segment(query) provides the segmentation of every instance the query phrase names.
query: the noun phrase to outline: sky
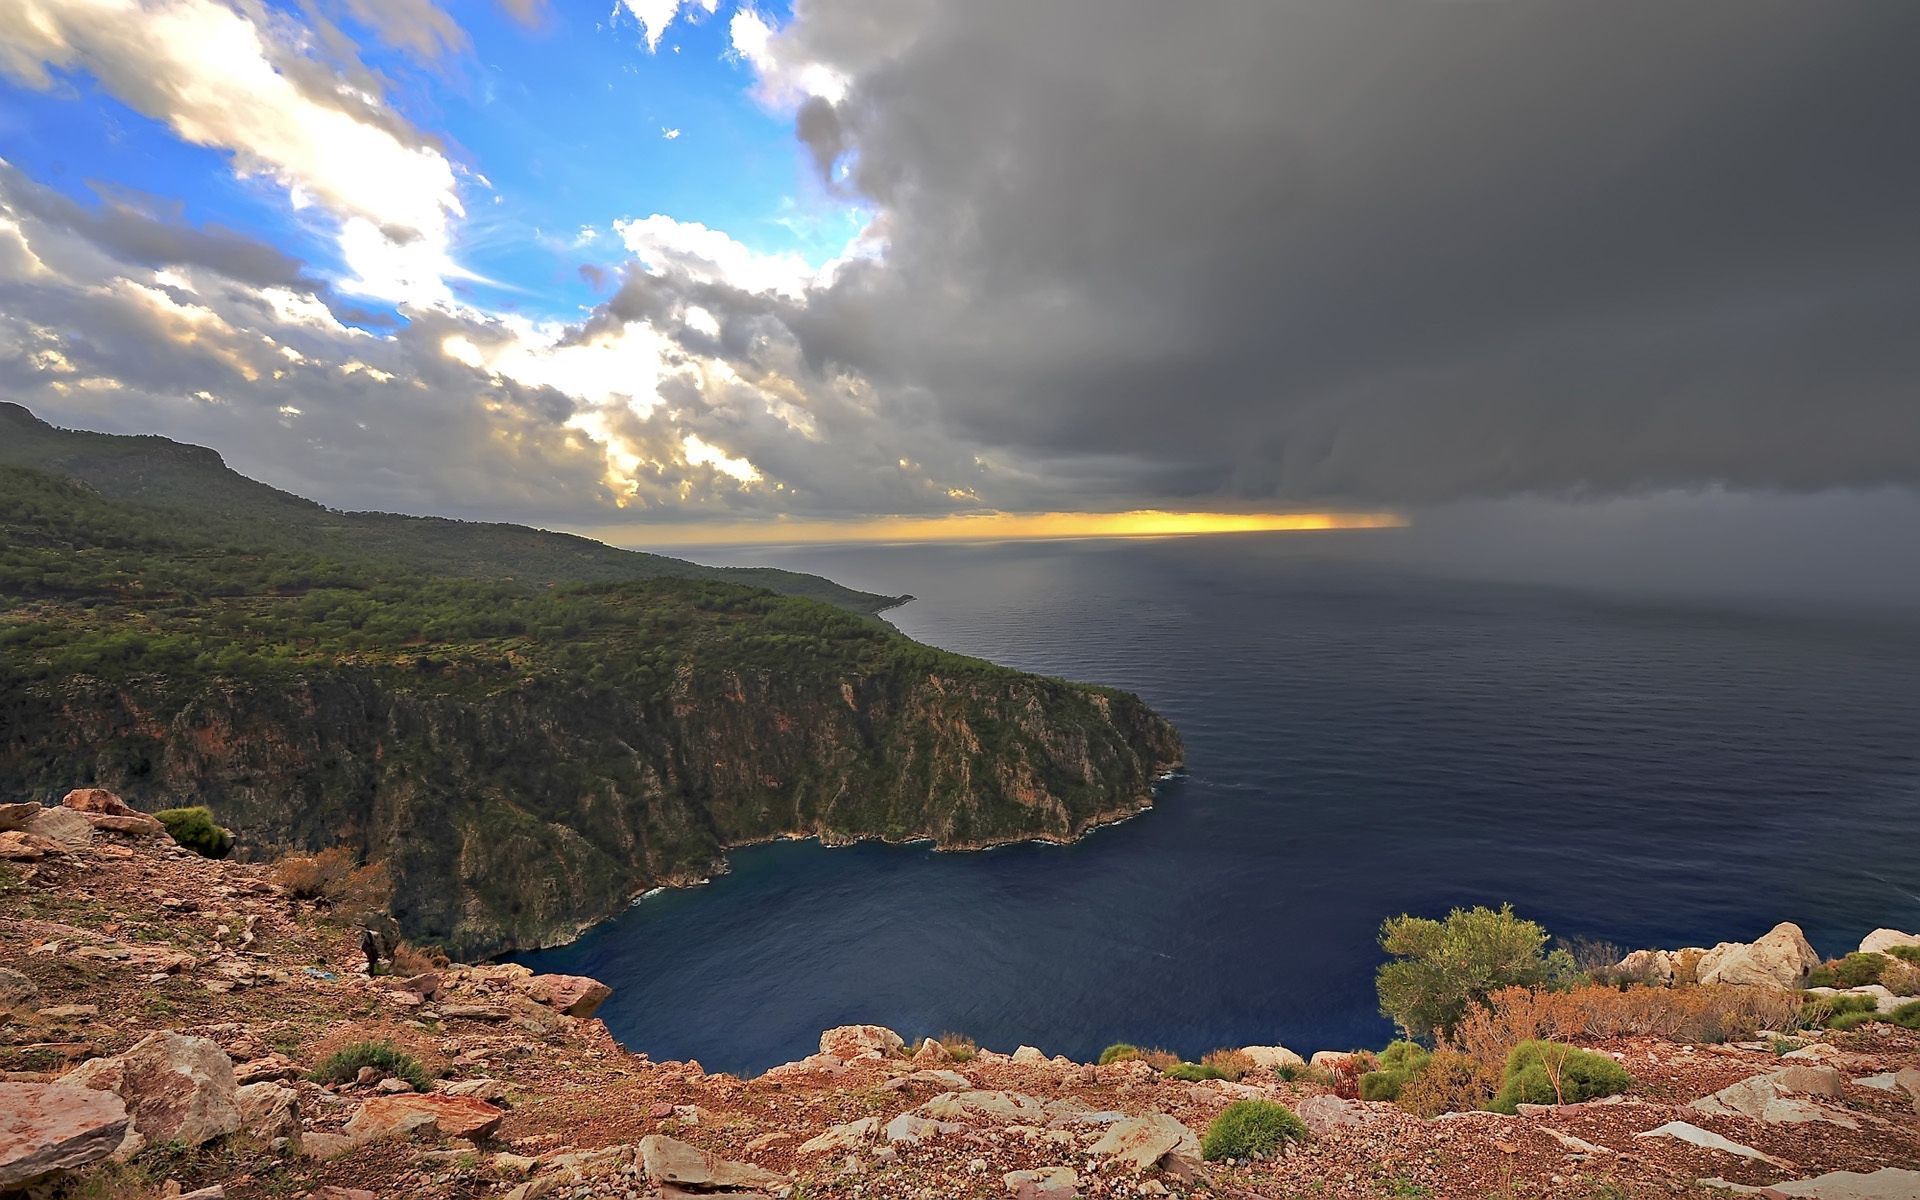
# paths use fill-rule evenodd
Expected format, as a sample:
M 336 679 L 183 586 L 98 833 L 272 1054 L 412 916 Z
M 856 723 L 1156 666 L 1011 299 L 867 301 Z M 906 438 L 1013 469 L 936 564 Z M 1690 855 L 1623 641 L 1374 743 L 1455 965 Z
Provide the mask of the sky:
M 0 0 L 0 393 L 61 424 L 211 444 L 239 470 L 326 503 L 587 530 L 623 544 L 1400 525 L 1446 530 L 1445 545 L 1554 545 L 1557 531 L 1689 528 L 1701 544 L 1848 561 L 1920 551 L 1920 300 L 1919 7 L 1908 0 L 1192 0 L 796 0 L 791 6 L 718 0 Z

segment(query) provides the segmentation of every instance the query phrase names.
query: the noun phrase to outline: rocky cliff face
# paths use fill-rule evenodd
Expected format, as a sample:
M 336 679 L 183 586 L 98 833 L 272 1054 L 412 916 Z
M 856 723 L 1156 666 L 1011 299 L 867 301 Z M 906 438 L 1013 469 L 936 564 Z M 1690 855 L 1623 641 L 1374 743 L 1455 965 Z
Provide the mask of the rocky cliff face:
M 10 686 L 0 701 L 0 791 L 51 799 L 78 783 L 98 783 L 149 809 L 185 802 L 210 804 L 246 845 L 314 848 L 346 842 L 387 863 L 395 881 L 393 911 L 407 935 L 470 956 L 553 943 L 614 912 L 639 890 L 712 872 L 726 847 L 787 835 L 817 835 L 829 840 L 930 838 L 943 847 L 970 848 L 1026 839 L 1065 840 L 1150 804 L 1153 780 L 1181 761 L 1178 734 L 1132 695 L 1014 674 L 978 677 L 899 673 L 867 677 L 683 670 L 666 694 L 644 698 L 556 678 L 534 678 L 485 692 L 341 667 L 268 683 L 138 676 L 110 682 L 84 675 Z

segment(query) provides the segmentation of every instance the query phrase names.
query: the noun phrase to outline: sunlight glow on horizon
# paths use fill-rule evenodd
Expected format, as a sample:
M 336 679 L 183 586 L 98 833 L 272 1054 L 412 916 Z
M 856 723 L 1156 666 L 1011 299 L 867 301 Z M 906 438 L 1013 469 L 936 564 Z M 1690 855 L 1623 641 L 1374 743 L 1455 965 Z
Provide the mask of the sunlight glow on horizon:
M 1409 522 L 1403 515 L 1388 512 L 1246 513 L 1170 512 L 1157 509 L 1114 513 L 1064 512 L 963 514 L 938 517 L 892 517 L 858 521 L 777 520 L 722 523 L 639 523 L 573 528 L 573 532 L 619 546 L 650 548 L 678 546 L 856 542 L 914 542 L 1182 536 L 1224 533 L 1406 528 Z

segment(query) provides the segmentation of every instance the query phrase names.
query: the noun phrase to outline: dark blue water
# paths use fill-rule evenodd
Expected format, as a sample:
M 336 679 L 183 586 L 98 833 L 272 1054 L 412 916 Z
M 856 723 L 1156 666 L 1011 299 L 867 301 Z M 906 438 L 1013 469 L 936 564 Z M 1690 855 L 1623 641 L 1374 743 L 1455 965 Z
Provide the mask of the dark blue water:
M 974 854 L 937 854 L 922 846 L 825 849 L 809 841 L 743 850 L 710 886 L 651 897 L 573 945 L 522 958 L 538 969 L 592 974 L 617 988 L 601 1015 L 629 1048 L 747 1073 L 811 1052 L 823 1027 L 873 1021 L 910 1035 L 960 1030 L 999 1050 L 1025 1043 L 1083 1058 L 1120 1039 L 1197 1055 L 1218 1046 L 1279 1042 L 1303 1051 L 1382 1043 L 1390 1031 L 1374 1010 L 1375 931 L 1385 916 L 1507 901 L 1554 932 L 1641 947 L 1753 937 L 1781 919 L 1798 921 L 1825 954 L 1848 950 L 1870 927 L 1920 927 L 1920 625 L 1447 579 L 1323 555 L 1312 538 L 1276 535 L 1178 540 L 811 549 L 739 556 L 827 574 L 851 585 L 922 597 L 890 616 L 915 638 L 1024 668 L 1134 689 L 1182 729 L 1190 764 L 1149 813 L 1069 847 L 1021 846 Z

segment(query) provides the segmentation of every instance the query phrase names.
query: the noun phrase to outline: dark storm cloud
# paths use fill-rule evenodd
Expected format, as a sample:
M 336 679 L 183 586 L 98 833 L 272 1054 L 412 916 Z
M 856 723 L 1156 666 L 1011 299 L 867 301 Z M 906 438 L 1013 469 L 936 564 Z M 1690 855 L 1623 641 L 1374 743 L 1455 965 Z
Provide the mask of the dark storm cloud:
M 797 127 L 820 168 L 873 201 L 886 219 L 886 259 L 853 264 L 788 318 L 812 363 L 932 395 L 948 435 L 1001 452 L 1101 503 L 1126 495 L 1405 503 L 1515 493 L 1593 494 L 1709 484 L 1761 490 L 1920 483 L 1920 220 L 1920 156 L 1911 152 L 1920 98 L 1920 7 L 1905 0 L 1435 3 L 1371 0 L 1247 4 L 1096 0 L 939 4 L 804 0 L 776 49 L 791 62 L 824 61 L 851 81 L 844 102 L 803 106 Z

